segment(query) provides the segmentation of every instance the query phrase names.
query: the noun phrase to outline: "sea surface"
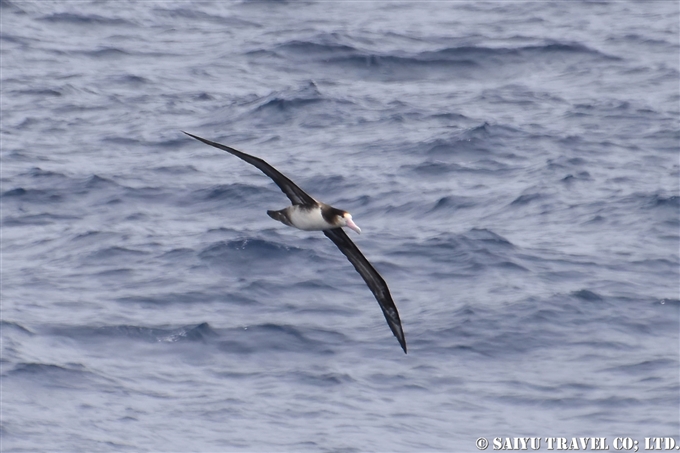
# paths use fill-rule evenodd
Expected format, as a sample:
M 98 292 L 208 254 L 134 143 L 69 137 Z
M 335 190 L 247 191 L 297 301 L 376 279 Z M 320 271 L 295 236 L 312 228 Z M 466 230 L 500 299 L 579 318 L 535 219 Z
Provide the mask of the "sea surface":
M 617 437 L 631 437 L 643 451 L 645 436 L 677 437 L 680 432 L 680 187 L 680 4 L 675 1 L 434 2 L 358 1 L 2 1 L 0 10 L 1 76 L 1 451 L 6 452 L 474 452 L 476 438 L 513 437 L 547 437 L 605 437 L 611 452 Z M 266 159 L 316 198 L 351 212 L 364 233 L 350 236 L 387 281 L 402 318 L 409 351 L 404 355 L 366 284 L 323 233 L 294 230 L 270 219 L 265 212 L 290 203 L 270 179 L 240 159 L 182 135 L 182 129 Z

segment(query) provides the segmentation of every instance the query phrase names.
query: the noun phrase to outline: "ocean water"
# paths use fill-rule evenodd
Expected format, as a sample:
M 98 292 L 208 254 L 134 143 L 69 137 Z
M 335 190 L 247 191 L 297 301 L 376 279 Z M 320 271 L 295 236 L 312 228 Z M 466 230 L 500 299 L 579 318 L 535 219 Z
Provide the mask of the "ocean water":
M 680 150 L 680 5 L 676 2 L 365 2 L 1 1 L 1 293 L 2 298 L 1 451 L 298 452 L 473 452 L 478 437 L 605 437 L 611 450 L 616 437 L 645 438 L 680 434 L 679 310 Z M 335 246 L 322 233 L 298 231 L 271 220 L 265 210 L 285 208 L 289 201 L 267 177 L 241 160 L 182 135 L 182 129 L 266 159 L 313 196 L 351 212 L 364 234 L 351 237 L 388 282 L 403 322 L 410 353 L 402 353 L 368 288 Z

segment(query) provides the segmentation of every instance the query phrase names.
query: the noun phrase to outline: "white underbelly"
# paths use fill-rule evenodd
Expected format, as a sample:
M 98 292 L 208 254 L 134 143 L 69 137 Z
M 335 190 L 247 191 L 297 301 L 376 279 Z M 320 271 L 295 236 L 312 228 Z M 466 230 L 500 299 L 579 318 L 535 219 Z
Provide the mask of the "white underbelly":
M 292 224 L 297 228 L 303 230 L 315 231 L 328 229 L 331 227 L 322 216 L 321 208 L 317 207 L 310 210 L 304 209 L 297 205 L 289 207 L 290 213 L 289 218 Z

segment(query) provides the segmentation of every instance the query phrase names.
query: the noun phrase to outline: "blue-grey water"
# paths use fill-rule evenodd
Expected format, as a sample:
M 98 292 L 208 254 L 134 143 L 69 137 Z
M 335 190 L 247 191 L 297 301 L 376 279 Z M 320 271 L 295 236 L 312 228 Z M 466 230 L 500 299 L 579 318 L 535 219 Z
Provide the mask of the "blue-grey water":
M 628 436 L 642 443 L 644 437 L 679 435 L 680 26 L 679 2 L 365 2 L 1 1 L 2 384 L 1 451 L 300 452 L 375 452 L 474 451 L 477 437 L 605 437 Z M 410 353 L 404 356 L 365 283 L 323 233 L 298 231 L 271 220 L 265 210 L 285 208 L 289 201 L 265 175 L 237 158 L 182 135 L 182 129 L 265 158 L 313 196 L 351 212 L 364 233 L 350 235 L 387 281 L 402 317 Z

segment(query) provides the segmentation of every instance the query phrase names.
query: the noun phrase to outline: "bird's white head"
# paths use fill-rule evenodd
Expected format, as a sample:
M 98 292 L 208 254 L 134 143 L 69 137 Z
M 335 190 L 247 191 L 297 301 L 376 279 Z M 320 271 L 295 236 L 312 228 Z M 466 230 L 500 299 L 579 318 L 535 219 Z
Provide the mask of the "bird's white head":
M 342 217 L 341 220 L 341 224 L 342 226 L 346 226 L 359 234 L 361 234 L 361 229 L 356 225 L 352 219 L 352 215 L 347 212 L 345 212 Z

